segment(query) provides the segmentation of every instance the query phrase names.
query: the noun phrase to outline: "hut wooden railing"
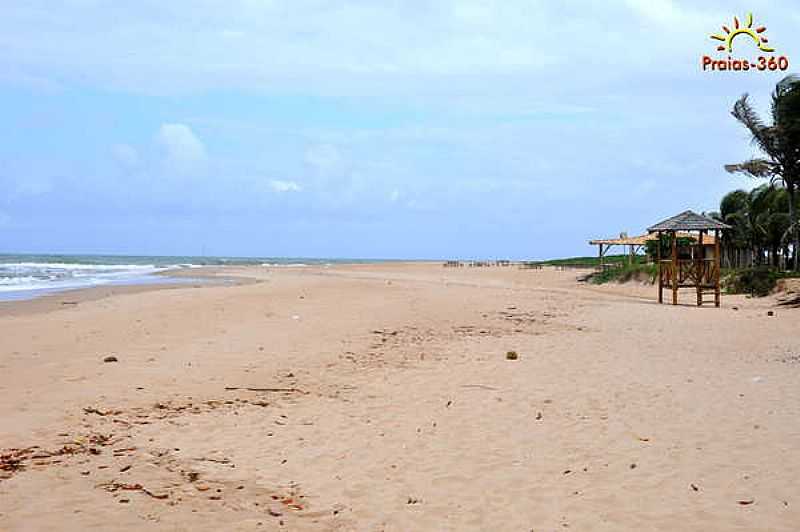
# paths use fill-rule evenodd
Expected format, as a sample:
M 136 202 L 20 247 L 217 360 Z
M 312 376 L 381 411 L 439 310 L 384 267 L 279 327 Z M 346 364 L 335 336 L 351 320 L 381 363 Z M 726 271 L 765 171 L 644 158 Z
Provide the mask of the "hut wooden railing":
M 699 285 L 704 288 L 714 288 L 718 274 L 718 265 L 714 259 L 679 259 L 677 262 L 678 265 L 676 282 L 678 287 L 694 287 Z M 660 278 L 661 286 L 667 288 L 671 288 L 673 283 L 673 268 L 672 261 L 668 259 L 662 259 L 660 271 L 661 273 Z
M 697 284 L 704 288 L 714 288 L 716 285 L 716 281 L 719 277 L 719 262 L 714 259 L 703 259 L 698 261 L 700 268 L 697 279 Z

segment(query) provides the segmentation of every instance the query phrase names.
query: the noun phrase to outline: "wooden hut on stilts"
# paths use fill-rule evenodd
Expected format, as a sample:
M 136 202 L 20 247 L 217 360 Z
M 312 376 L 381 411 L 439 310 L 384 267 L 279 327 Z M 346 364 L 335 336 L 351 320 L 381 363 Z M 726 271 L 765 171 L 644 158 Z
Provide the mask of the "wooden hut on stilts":
M 713 302 L 716 307 L 720 307 L 720 232 L 731 227 L 713 219 L 688 210 L 658 223 L 647 229 L 657 235 L 658 295 L 659 304 L 663 302 L 663 292 L 666 287 L 672 291 L 672 305 L 678 305 L 678 288 L 695 288 L 698 307 L 708 302 L 703 296 L 713 293 L 714 297 Z M 670 249 L 668 258 L 662 257 L 663 236 L 668 236 L 666 240 Z M 715 245 L 709 246 L 704 243 L 704 237 L 713 231 Z

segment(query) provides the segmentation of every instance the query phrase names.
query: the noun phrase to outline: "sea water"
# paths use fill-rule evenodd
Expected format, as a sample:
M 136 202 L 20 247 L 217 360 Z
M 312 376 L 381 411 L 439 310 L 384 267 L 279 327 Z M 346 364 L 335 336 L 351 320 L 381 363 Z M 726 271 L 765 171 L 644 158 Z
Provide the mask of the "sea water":
M 126 285 L 189 282 L 196 282 L 196 279 L 179 278 L 155 275 L 156 273 L 179 269 L 206 266 L 241 265 L 277 265 L 298 266 L 314 264 L 326 264 L 345 261 L 333 259 L 267 258 L 168 256 L 65 255 L 0 254 L 0 300 L 17 300 L 28 299 L 55 292 L 104 285 Z

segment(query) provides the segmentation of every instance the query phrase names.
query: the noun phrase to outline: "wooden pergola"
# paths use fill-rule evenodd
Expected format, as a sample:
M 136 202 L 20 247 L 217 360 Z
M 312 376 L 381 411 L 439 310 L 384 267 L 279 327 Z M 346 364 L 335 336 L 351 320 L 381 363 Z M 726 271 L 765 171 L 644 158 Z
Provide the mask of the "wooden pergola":
M 599 266 L 601 270 L 604 268 L 604 260 L 607 253 L 614 246 L 621 246 L 628 249 L 628 263 L 632 264 L 635 256 L 640 249 L 646 244 L 647 240 L 655 239 L 655 236 L 649 235 L 644 235 L 629 237 L 623 232 L 619 238 L 589 240 L 589 245 L 598 245 L 598 252 Z
M 658 301 L 662 304 L 664 287 L 672 290 L 672 305 L 678 305 L 678 288 L 695 288 L 697 296 L 697 305 L 702 306 L 705 301 L 703 295 L 714 292 L 714 306 L 720 307 L 720 232 L 731 227 L 709 217 L 688 210 L 649 227 L 648 232 L 655 235 L 659 243 L 657 247 L 658 283 Z M 661 239 L 664 234 L 669 236 L 671 251 L 670 257 L 665 259 L 661 255 Z M 695 241 L 687 245 L 679 245 L 678 240 L 688 237 Z M 704 236 L 713 231 L 713 245 L 704 241 Z

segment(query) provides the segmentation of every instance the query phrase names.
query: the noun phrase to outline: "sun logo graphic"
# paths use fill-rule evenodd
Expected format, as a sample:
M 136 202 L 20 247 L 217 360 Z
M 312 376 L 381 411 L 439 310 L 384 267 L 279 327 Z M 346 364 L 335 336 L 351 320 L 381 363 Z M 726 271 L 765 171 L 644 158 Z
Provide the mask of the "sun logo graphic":
M 745 24 L 741 25 L 738 18 L 734 17 L 733 31 L 728 26 L 723 25 L 724 34 L 712 34 L 710 38 L 724 43 L 717 47 L 717 51 L 726 51 L 730 54 L 733 50 L 733 43 L 734 39 L 740 36 L 745 36 L 750 38 L 761 51 L 766 52 L 773 52 L 775 49 L 768 46 L 768 38 L 762 34 L 766 31 L 766 26 L 761 26 L 753 28 L 753 14 L 749 12 L 745 20 Z
M 754 26 L 752 13 L 748 13 L 742 24 L 738 17 L 733 17 L 732 27 L 722 25 L 723 33 L 710 34 L 710 38 L 720 43 L 716 48 L 718 52 L 722 52 L 726 57 L 712 57 L 708 55 L 701 55 L 701 67 L 703 71 L 742 71 L 786 71 L 789 67 L 789 58 L 783 55 L 779 56 L 772 54 L 775 50 L 770 44 L 765 34 L 766 26 Z M 741 52 L 740 42 L 745 41 L 754 44 L 759 55 L 755 57 L 736 57 L 732 55 L 734 51 L 734 40 L 737 44 L 737 51 Z

